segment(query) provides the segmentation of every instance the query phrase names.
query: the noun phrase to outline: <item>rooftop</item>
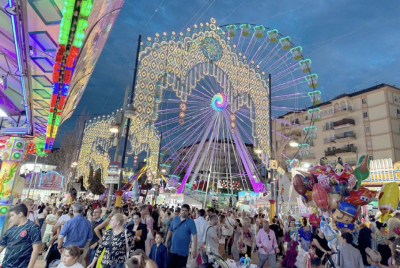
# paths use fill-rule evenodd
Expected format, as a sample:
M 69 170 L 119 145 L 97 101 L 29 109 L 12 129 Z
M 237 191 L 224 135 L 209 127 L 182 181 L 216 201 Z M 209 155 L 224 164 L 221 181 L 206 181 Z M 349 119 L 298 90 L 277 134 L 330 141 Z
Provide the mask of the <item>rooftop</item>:
M 300 109 L 294 112 L 292 111 L 278 117 L 278 118 L 282 118 L 287 115 L 295 113 L 301 113 L 306 111 L 309 109 L 311 109 L 323 106 L 332 103 L 332 101 L 346 97 L 353 97 L 376 90 L 380 89 L 384 87 L 390 87 L 395 89 L 400 90 L 400 88 L 398 88 L 394 85 L 390 85 L 383 83 L 364 89 L 351 93 L 344 93 L 339 95 L 328 101 L 323 102 L 319 104 L 307 107 L 308 108 Z

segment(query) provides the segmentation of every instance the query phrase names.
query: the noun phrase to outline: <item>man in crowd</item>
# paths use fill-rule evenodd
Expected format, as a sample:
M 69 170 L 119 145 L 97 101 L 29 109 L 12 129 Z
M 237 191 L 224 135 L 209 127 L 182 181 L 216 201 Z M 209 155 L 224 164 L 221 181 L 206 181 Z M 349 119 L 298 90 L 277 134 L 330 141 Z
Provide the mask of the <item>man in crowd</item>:
M 209 224 L 207 227 L 205 235 L 205 241 L 206 245 L 210 247 L 216 252 L 218 252 L 219 242 L 219 237 L 216 227 L 217 229 L 218 220 L 218 216 L 214 215 L 211 215 L 209 222 Z
M 389 239 L 393 238 L 395 237 L 395 233 L 392 231 L 396 228 L 400 228 L 400 212 L 396 212 L 393 218 L 390 218 L 388 221 Z
M 91 224 L 92 239 L 91 239 L 89 247 L 89 264 L 92 263 L 93 260 L 95 255 L 96 250 L 98 247 L 100 242 L 98 236 L 95 234 L 94 229 L 102 223 L 103 221 L 101 217 L 102 211 L 100 208 L 96 208 L 93 212 L 93 216 Z M 100 230 L 101 235 L 103 236 L 102 230 Z
M 259 249 L 258 253 L 259 263 L 258 267 L 262 268 L 267 260 L 271 268 L 277 268 L 275 250 L 278 246 L 277 241 L 275 234 L 275 232 L 270 229 L 269 221 L 265 220 L 262 222 L 263 228 L 258 231 L 256 238 L 256 244 Z
M 205 218 L 205 213 L 206 213 L 204 209 L 200 209 L 199 212 L 199 217 L 196 219 L 194 221 L 196 227 L 197 233 L 197 247 L 196 251 L 199 252 L 200 248 L 204 245 L 205 241 L 205 234 L 207 227 L 208 223 L 206 219 Z M 198 266 L 196 258 L 194 259 L 192 259 L 190 267 L 191 268 L 199 267 Z M 192 247 L 194 244 L 193 242 L 193 244 Z
M 353 237 L 351 233 L 347 232 L 342 234 L 343 246 L 339 249 L 340 251 L 340 259 L 339 257 L 340 268 L 364 268 L 364 266 L 361 254 L 359 250 L 355 248 L 352 244 L 353 240 Z
M 225 238 L 225 248 L 224 246 L 225 252 L 229 255 L 231 255 L 231 246 L 230 239 L 233 233 L 233 230 L 235 225 L 235 221 L 232 217 L 231 219 L 231 211 L 226 212 L 226 216 L 224 224 L 222 227 L 222 234 Z M 225 212 L 224 215 L 225 217 Z
M 208 208 L 207 211 L 207 215 L 206 220 L 209 221 L 211 216 L 214 215 L 215 211 L 214 208 Z
M 41 249 L 41 232 L 38 225 L 28 219 L 28 208 L 23 204 L 19 204 L 9 210 L 9 224 L 13 226 L 5 232 L 0 242 L 0 254 L 6 247 L 6 252 L 1 268 L 9 268 L 24 267 L 33 268 Z
M 168 241 L 172 238 L 171 247 L 169 251 L 168 262 L 168 268 L 181 268 L 186 267 L 188 257 L 189 253 L 189 246 L 191 238 L 191 235 L 193 235 L 193 243 L 192 258 L 197 258 L 197 233 L 196 226 L 193 220 L 188 217 L 190 208 L 187 204 L 182 205 L 180 217 L 178 216 L 173 218 L 169 228 L 165 244 L 168 245 Z
M 63 249 L 71 245 L 78 246 L 80 248 L 84 248 L 84 253 L 80 256 L 79 263 L 85 266 L 84 261 L 89 247 L 89 243 L 93 236 L 91 228 L 91 223 L 86 219 L 82 215 L 83 209 L 83 205 L 77 202 L 72 205 L 74 216 L 73 218 L 65 223 L 61 229 L 58 239 L 58 248 L 61 254 L 63 254 Z

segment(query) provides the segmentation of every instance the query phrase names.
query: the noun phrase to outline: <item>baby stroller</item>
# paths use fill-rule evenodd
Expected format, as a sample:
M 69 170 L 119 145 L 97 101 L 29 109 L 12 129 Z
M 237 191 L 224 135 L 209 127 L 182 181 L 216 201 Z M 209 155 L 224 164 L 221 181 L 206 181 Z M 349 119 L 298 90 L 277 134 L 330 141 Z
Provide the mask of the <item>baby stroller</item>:
M 224 261 L 217 251 L 212 248 L 208 246 L 202 249 L 200 253 L 202 264 L 198 267 L 201 268 L 226 268 L 237 267 L 233 260 L 234 266 L 231 265 Z
M 60 261 L 61 257 L 61 255 L 57 247 L 58 245 L 57 240 L 55 240 L 49 248 L 47 252 L 46 251 L 45 261 L 46 259 L 46 264 L 45 268 L 51 268 L 55 267 L 57 261 L 58 261 L 57 266 Z

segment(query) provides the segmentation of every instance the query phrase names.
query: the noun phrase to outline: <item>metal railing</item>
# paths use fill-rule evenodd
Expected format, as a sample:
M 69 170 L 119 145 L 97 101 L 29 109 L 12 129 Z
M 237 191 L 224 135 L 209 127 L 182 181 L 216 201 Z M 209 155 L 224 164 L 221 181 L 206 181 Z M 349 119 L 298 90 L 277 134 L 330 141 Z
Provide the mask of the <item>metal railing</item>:
M 355 152 L 353 153 L 357 152 L 357 147 L 352 147 L 348 146 L 348 147 L 337 148 L 335 153 L 337 154 L 338 153 Z
M 346 106 L 341 106 L 337 108 L 334 109 L 334 113 L 338 113 L 348 111 L 353 111 L 353 109 L 352 105 L 344 105 Z
M 343 119 L 339 121 L 333 122 L 333 127 L 337 127 L 339 126 L 348 124 L 355 125 L 355 121 L 354 119 L 346 118 L 344 119 Z
M 344 133 L 346 134 L 335 136 L 336 141 L 337 140 L 339 139 L 352 138 L 356 138 L 356 134 L 354 133 Z

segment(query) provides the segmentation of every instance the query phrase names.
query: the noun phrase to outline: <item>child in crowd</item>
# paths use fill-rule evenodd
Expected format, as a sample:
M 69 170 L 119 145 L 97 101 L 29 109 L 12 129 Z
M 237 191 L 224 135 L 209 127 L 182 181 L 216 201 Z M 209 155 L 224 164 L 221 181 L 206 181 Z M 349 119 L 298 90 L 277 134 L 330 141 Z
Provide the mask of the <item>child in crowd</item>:
M 381 267 L 380 263 L 382 259 L 381 254 L 377 251 L 370 249 L 372 248 L 367 247 L 365 250 L 367 257 L 367 261 L 369 265 L 367 268 L 377 268 Z
M 309 249 L 309 251 L 305 253 L 304 268 L 311 268 L 311 261 L 316 255 L 316 246 L 314 244 L 310 244 Z
M 167 250 L 166 246 L 162 243 L 164 235 L 162 232 L 157 232 L 156 235 L 155 240 L 156 244 L 153 245 L 150 252 L 149 256 L 151 260 L 153 260 L 157 264 L 159 268 L 167 268 Z
M 311 267 L 314 268 L 320 268 L 324 267 L 322 265 L 322 260 L 320 258 L 316 257 L 314 258 L 312 258 L 311 261 Z
M 57 268 L 84 268 L 78 261 L 79 258 L 81 253 L 79 247 L 75 246 L 69 246 L 63 250 L 65 250 L 64 256 L 62 258 L 62 262 L 58 264 Z

